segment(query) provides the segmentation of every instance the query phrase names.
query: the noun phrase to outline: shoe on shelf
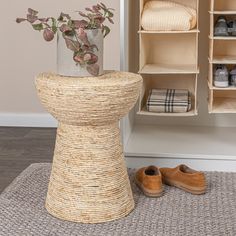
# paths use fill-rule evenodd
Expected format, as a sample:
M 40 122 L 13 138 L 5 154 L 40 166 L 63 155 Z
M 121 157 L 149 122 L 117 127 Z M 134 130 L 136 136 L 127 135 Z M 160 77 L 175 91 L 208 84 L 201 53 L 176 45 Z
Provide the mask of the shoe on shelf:
M 229 36 L 228 29 L 227 21 L 225 17 L 223 16 L 219 16 L 216 22 L 214 30 L 214 36 Z
M 135 175 L 135 181 L 137 185 L 146 196 L 151 197 L 160 197 L 163 193 L 163 189 L 161 172 L 159 171 L 158 167 L 154 166 L 148 166 L 150 167 L 145 167 L 138 170 Z
M 233 21 L 228 21 L 228 31 L 231 36 L 236 36 L 236 20 L 231 20 Z
M 203 194 L 206 192 L 206 185 L 207 187 L 206 180 L 204 174 L 204 173 L 191 169 L 185 165 L 180 165 L 175 168 L 160 168 L 160 171 L 162 175 L 162 179 L 165 184 L 179 188 L 187 192 L 198 195 Z
M 219 87 L 224 88 L 229 86 L 229 73 L 227 68 L 226 65 L 217 65 L 214 72 L 214 85 L 215 87 Z
M 230 82 L 232 86 L 236 86 L 236 66 L 231 70 L 230 75 Z

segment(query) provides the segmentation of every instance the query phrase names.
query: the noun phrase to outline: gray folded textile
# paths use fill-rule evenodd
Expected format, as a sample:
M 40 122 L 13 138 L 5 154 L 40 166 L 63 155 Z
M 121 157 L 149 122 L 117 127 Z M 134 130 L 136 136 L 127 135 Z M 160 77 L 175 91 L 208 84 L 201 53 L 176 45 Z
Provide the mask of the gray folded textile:
M 149 96 L 147 102 L 147 109 L 149 112 L 166 113 L 183 113 L 187 112 L 191 110 L 191 96 L 189 91 L 188 90 L 176 89 L 152 89 L 149 94 Z

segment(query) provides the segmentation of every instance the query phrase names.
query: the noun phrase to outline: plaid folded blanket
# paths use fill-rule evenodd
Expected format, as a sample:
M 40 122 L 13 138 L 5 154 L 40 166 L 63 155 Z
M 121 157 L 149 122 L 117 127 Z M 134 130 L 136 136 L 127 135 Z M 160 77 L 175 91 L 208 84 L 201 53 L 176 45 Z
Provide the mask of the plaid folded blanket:
M 147 102 L 147 110 L 151 112 L 164 113 L 182 113 L 187 112 L 191 110 L 191 96 L 189 91 L 180 89 L 181 90 L 171 89 L 152 89 L 150 92 Z

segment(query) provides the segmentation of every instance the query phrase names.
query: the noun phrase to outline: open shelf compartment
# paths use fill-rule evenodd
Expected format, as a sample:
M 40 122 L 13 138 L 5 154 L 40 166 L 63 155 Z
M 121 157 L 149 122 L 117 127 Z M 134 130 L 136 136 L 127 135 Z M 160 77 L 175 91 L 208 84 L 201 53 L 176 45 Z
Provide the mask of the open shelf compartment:
M 210 62 L 213 64 L 236 64 L 236 56 L 226 56 L 222 55 L 224 56 L 214 56 L 213 60 Z
M 227 113 L 231 114 L 232 113 L 236 113 L 236 90 L 227 90 L 221 89 L 223 90 L 210 90 L 209 95 L 209 105 L 210 113 Z
M 174 75 L 145 75 L 144 77 L 144 81 L 141 96 L 140 95 L 139 108 L 138 115 L 153 116 L 192 116 L 197 115 L 197 76 L 195 75 L 183 75 L 176 74 Z M 189 91 L 191 95 L 191 99 L 192 107 L 190 111 L 185 113 L 159 113 L 151 112 L 147 111 L 146 105 L 149 93 L 151 89 L 185 89 Z
M 234 0 L 212 0 L 211 9 L 211 11 L 235 11 L 236 13 L 236 1 Z
M 222 64 L 234 64 L 235 61 L 236 63 L 236 41 L 226 40 L 211 40 L 210 43 L 211 44 L 210 51 L 210 57 L 209 57 L 211 62 L 218 62 Z M 235 39 L 236 40 L 236 36 Z
M 183 74 L 193 73 L 198 73 L 197 46 L 197 42 L 198 38 L 197 34 L 140 34 L 140 63 L 139 72 L 142 74 L 167 74 L 169 73 L 174 74 L 178 73 Z

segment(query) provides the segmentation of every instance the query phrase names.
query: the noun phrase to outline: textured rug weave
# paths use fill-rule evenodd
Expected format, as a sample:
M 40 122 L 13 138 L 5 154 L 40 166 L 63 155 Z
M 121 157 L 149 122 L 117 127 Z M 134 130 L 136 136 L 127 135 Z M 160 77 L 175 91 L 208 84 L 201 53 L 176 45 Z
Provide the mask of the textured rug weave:
M 27 235 L 38 236 L 129 236 L 189 236 L 224 236 L 236 236 L 236 173 L 220 173 L 214 172 L 206 174 L 209 187 L 207 193 L 201 196 L 195 196 L 184 192 L 178 189 L 165 186 L 165 193 L 163 197 L 154 199 L 145 197 L 136 187 L 133 181 L 134 170 L 130 170 L 130 177 L 132 184 L 136 206 L 135 210 L 127 217 L 116 221 L 100 224 L 81 224 L 62 221 L 50 216 L 45 210 L 44 205 L 51 166 L 50 164 L 34 164 L 24 171 L 0 196 L 0 236 L 23 236 Z

